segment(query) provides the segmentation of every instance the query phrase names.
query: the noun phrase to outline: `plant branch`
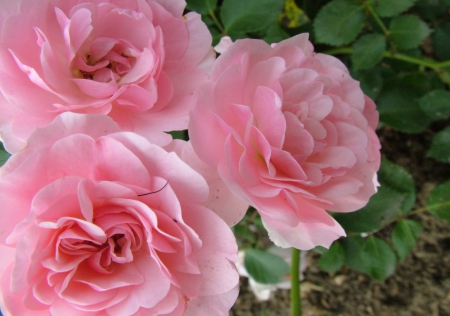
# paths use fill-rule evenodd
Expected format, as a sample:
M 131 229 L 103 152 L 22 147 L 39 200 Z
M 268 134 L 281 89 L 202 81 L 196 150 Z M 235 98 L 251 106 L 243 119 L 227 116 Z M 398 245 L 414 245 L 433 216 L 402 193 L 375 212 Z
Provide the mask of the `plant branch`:
M 291 316 L 298 316 L 302 315 L 301 304 L 300 289 L 299 278 L 300 256 L 300 250 L 296 249 L 297 248 L 292 248 L 292 252 L 291 271 L 290 275 L 291 279 L 291 298 L 290 296 L 291 304 Z
M 397 221 L 408 217 L 412 215 L 439 208 L 439 207 L 446 206 L 450 205 L 450 201 L 446 201 L 446 202 L 430 205 L 425 206 L 420 208 L 418 208 L 405 214 L 398 216 L 393 220 L 396 221 Z
M 208 12 L 210 16 L 216 25 L 219 29 L 222 34 L 225 35 L 225 33 L 226 33 L 224 28 L 218 20 L 213 10 L 211 10 L 208 6 L 209 11 L 210 12 Z
M 393 53 L 386 50 L 383 54 L 384 57 L 387 58 L 395 59 L 407 62 L 421 66 L 427 67 L 435 71 L 443 82 L 450 85 L 450 73 L 442 68 L 450 67 L 450 59 L 442 62 L 437 62 L 431 59 L 414 57 L 407 55 L 399 53 Z M 331 55 L 351 54 L 353 50 L 351 47 L 343 47 L 329 50 L 323 53 Z
M 399 53 L 392 53 L 386 50 L 383 55 L 384 57 L 394 59 L 400 60 L 419 65 L 434 69 L 438 69 L 448 67 L 450 67 L 450 60 L 445 61 L 441 62 L 437 62 L 433 60 L 424 58 L 419 58 Z M 351 54 L 353 50 L 351 47 L 343 47 L 329 50 L 323 53 L 333 55 L 347 54 Z
M 374 18 L 375 20 L 382 30 L 385 36 L 388 37 L 390 34 L 390 32 L 385 25 L 381 19 L 378 15 L 373 8 L 371 4 L 367 3 L 365 3 L 365 5 L 368 10 Z

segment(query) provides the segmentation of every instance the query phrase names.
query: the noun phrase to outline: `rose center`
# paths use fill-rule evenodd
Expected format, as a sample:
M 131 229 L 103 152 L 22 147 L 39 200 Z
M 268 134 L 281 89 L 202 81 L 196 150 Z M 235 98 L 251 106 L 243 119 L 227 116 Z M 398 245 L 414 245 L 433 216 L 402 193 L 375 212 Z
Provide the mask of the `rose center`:
M 121 240 L 124 236 L 124 234 L 116 234 L 111 237 L 111 238 L 114 243 L 114 250 L 113 250 L 115 254 L 121 254 L 122 251 L 123 241 L 121 243 Z M 106 245 L 104 246 L 107 246 L 107 243 L 105 243 Z
M 122 42 L 118 40 L 112 40 L 112 43 L 104 43 L 105 47 L 99 47 L 100 45 L 95 42 L 91 44 L 91 46 L 88 52 L 79 52 L 74 59 L 73 73 L 76 77 L 106 83 L 114 80 L 117 82 L 132 69 L 136 62 L 135 56 L 136 51 L 130 44 Z

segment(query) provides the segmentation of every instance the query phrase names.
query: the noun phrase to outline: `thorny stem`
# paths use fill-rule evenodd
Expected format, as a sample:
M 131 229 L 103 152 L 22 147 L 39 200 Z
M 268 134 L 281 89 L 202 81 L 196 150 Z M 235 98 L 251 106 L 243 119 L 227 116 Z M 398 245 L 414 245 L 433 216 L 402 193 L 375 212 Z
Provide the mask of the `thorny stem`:
M 291 303 L 291 316 L 302 316 L 301 302 L 300 291 L 299 276 L 300 256 L 300 250 L 296 249 L 297 248 L 292 248 L 292 252 L 291 271 L 290 275 L 291 279 L 291 295 L 290 299 Z

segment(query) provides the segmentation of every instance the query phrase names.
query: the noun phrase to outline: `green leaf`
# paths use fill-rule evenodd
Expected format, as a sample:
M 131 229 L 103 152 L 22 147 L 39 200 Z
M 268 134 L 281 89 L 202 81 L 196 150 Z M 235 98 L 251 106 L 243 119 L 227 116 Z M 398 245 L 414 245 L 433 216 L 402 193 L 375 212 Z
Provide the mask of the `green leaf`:
M 248 226 L 240 225 L 239 224 L 233 227 L 233 231 L 237 241 L 246 241 L 250 243 L 254 243 L 256 242 L 255 235 L 249 228 Z
M 354 70 L 351 71 L 352 77 L 360 82 L 360 86 L 364 93 L 368 96 L 373 100 L 376 100 L 382 89 L 383 85 L 383 77 L 379 67 L 375 67 L 371 69 L 359 70 L 356 71 Z
M 166 133 L 171 135 L 173 139 L 179 139 L 187 141 L 189 140 L 188 131 L 186 130 L 181 130 L 179 131 L 174 131 L 166 132 Z
M 285 39 L 289 38 L 289 34 L 278 24 L 276 23 L 272 23 L 267 30 L 266 36 L 262 39 L 265 41 L 270 44 L 274 43 L 278 43 Z
M 290 268 L 288 264 L 280 257 L 271 253 L 256 249 L 247 249 L 245 252 L 245 259 L 244 261 L 245 267 L 250 276 L 256 281 L 263 284 L 274 284 L 279 282 L 283 280 L 285 275 L 289 274 Z
M 405 259 L 411 251 L 423 228 L 422 224 L 418 221 L 410 220 L 405 219 L 398 222 L 393 231 L 392 236 L 392 242 L 401 260 Z
M 386 159 L 383 159 L 380 169 L 378 173 L 378 179 L 382 186 L 386 186 L 396 192 L 403 197 L 400 208 L 400 214 L 405 214 L 409 212 L 414 205 L 415 201 L 415 184 L 414 180 L 411 175 L 407 170 L 402 167 L 391 162 Z
M 362 69 L 366 69 L 370 68 L 374 66 L 383 58 L 383 54 L 386 48 L 386 41 L 383 35 L 377 34 L 369 34 L 361 37 L 357 40 L 353 46 L 352 57 L 351 55 L 353 66 L 355 70 Z
M 334 242 L 331 246 L 329 250 L 324 253 L 321 257 L 318 263 L 320 269 L 330 273 L 333 273 L 341 269 L 344 264 L 345 260 L 345 254 L 344 249 L 339 242 Z
M 353 1 L 349 0 L 333 0 L 321 9 L 314 21 L 314 28 L 316 41 L 322 43 L 336 46 L 348 44 L 355 39 L 362 29 L 366 20 L 366 16 L 364 13 L 364 6 Z
M 446 60 L 450 59 L 450 45 L 447 44 L 450 43 L 450 22 L 444 22 L 439 24 L 438 24 L 435 30 L 431 36 L 433 50 L 435 55 L 441 59 Z
M 312 249 L 310 250 L 313 251 L 322 255 L 328 251 L 329 249 L 326 248 L 322 246 L 317 246 Z
M 254 226 L 255 225 L 259 232 L 264 233 L 268 234 L 267 233 L 267 231 L 262 222 L 262 220 L 260 216 L 256 217 L 253 221 Z
M 0 146 L 0 166 L 4 165 L 11 155 L 11 154 L 5 151 L 1 145 Z
M 374 279 L 382 281 L 393 274 L 395 271 L 397 261 L 395 253 L 392 249 L 386 242 L 379 238 L 373 236 L 369 236 L 365 242 L 362 251 L 361 256 L 364 263 L 365 272 Z
M 197 13 L 204 14 L 208 14 L 216 9 L 218 0 L 187 0 L 187 9 L 191 11 L 196 11 Z
M 445 3 L 444 3 L 439 0 L 420 0 L 416 3 L 415 8 L 416 8 L 416 12 L 420 12 L 421 17 L 422 17 L 428 20 L 434 20 L 445 13 L 446 11 L 446 7 Z
M 414 5 L 415 0 L 376 0 L 375 3 L 374 8 L 377 14 L 382 17 L 393 17 L 405 11 Z
M 355 212 L 334 214 L 334 218 L 339 222 L 346 232 L 357 233 L 374 232 L 379 230 L 388 225 L 393 218 L 398 214 L 403 200 L 403 196 L 392 190 L 388 187 L 383 185 L 378 188 L 378 192 L 371 197 L 367 205 L 361 209 Z
M 434 120 L 446 119 L 450 117 L 450 92 L 445 90 L 433 90 L 428 93 L 418 100 L 419 104 L 424 112 L 431 118 Z
M 377 102 L 377 108 L 380 114 L 380 121 L 402 132 L 411 133 L 419 133 L 425 130 L 431 122 L 431 118 L 428 117 L 422 109 L 416 99 L 421 97 L 420 88 L 416 89 L 417 84 L 424 86 L 426 80 L 425 78 L 417 77 L 414 81 L 410 82 L 405 78 L 394 78 L 398 80 L 391 80 L 391 82 L 385 82 L 385 87 L 379 96 Z
M 232 40 L 234 42 L 239 39 L 249 38 L 248 37 L 248 35 L 244 32 L 236 32 L 232 31 L 234 32 L 229 32 L 228 35 Z
M 427 207 L 430 212 L 438 218 L 446 221 L 450 222 L 450 180 L 437 186 L 431 193 L 428 199 L 427 203 Z
M 334 218 L 338 221 L 347 232 L 362 233 L 368 233 L 377 231 L 388 225 L 396 215 L 404 214 L 410 211 L 415 202 L 415 191 L 414 182 L 410 174 L 403 168 L 388 161 L 383 159 L 380 170 L 378 174 L 378 179 L 381 185 L 376 194 L 372 196 L 367 205 L 358 211 L 350 213 L 342 213 L 334 214 Z
M 450 163 L 450 127 L 446 128 L 435 135 L 433 139 L 429 150 L 427 153 L 427 157 L 431 157 L 441 162 Z
M 344 249 L 345 255 L 345 265 L 351 269 L 363 273 L 366 271 L 363 260 L 361 256 L 365 241 L 361 236 L 351 236 L 344 238 L 340 239 L 340 243 L 341 242 Z
M 392 20 L 389 27 L 390 35 L 391 40 L 402 50 L 414 48 L 420 45 L 425 38 L 431 33 L 430 29 L 424 21 L 420 20 L 417 16 L 411 15 L 402 15 L 394 18 Z
M 226 29 L 227 33 L 238 32 L 253 32 L 264 29 L 274 22 L 281 12 L 284 5 L 284 0 L 224 0 L 221 8 L 220 15 L 222 21 Z

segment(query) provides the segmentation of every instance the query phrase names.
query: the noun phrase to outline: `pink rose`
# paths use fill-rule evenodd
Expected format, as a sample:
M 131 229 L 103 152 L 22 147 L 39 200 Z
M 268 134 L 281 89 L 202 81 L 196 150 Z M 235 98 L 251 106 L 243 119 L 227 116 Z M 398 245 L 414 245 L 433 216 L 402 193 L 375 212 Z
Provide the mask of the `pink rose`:
M 0 201 L 2 217 L 0 224 L 1 275 L 0 300 L 3 312 L 9 315 L 226 315 L 238 295 L 238 275 L 232 263 L 237 260 L 237 246 L 231 230 L 214 212 L 203 206 L 208 197 L 208 187 L 206 181 L 174 153 L 169 153 L 134 133 L 120 131 L 119 126 L 106 116 L 64 113 L 46 127 L 34 131 L 25 149 L 14 155 L 0 170 Z
M 188 113 L 192 94 L 206 80 L 214 58 L 210 33 L 198 14 L 192 12 L 182 16 L 185 5 L 184 0 L 88 0 L 84 2 L 73 0 L 13 0 L 1 5 L 0 24 L 1 35 L 0 42 L 0 133 L 8 151 L 15 152 L 23 148 L 28 137 L 35 128 L 47 125 L 60 113 L 70 111 L 78 113 L 105 114 L 114 119 L 123 130 L 136 132 L 158 145 L 165 145 L 171 141 L 171 137 L 162 131 L 187 129 Z
M 202 160 L 210 165 L 218 168 L 221 177 L 236 195 L 258 209 L 271 238 L 279 246 L 309 249 L 319 245 L 327 247 L 335 240 L 345 234 L 342 228 L 325 210 L 337 212 L 349 212 L 362 208 L 376 191 L 376 172 L 380 165 L 379 141 L 374 131 L 378 121 L 378 115 L 373 102 L 363 94 L 357 81 L 351 78 L 346 67 L 335 57 L 315 53 L 306 33 L 292 38 L 271 46 L 260 40 L 240 40 L 227 49 L 217 60 L 213 67 L 211 81 L 196 92 L 189 125 L 192 146 Z

